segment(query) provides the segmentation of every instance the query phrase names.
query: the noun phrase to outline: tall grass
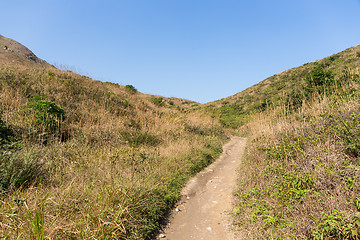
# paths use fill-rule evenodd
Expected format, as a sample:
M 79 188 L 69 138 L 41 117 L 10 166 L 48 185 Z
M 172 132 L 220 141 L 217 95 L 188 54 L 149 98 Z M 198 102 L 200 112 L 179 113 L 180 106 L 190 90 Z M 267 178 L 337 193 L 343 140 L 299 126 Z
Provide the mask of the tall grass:
M 10 134 L 2 144 L 0 162 L 4 167 L 0 175 L 2 187 L 0 202 L 0 237 L 10 239 L 148 239 L 157 231 L 165 214 L 179 198 L 181 189 L 189 177 L 213 161 L 222 151 L 221 146 L 227 138 L 220 125 L 207 114 L 192 112 L 186 113 L 176 106 L 179 101 L 172 100 L 172 104 L 167 104 L 167 99 L 160 105 L 154 104 L 150 97 L 116 84 L 98 82 L 84 76 L 49 68 L 34 68 L 30 69 L 20 66 L 2 66 L 0 73 L 0 101 L 2 132 Z
M 339 72 L 335 73 L 333 82 L 311 91 L 311 97 L 303 98 L 302 104 L 292 108 L 287 105 L 271 108 L 266 111 L 252 115 L 252 119 L 244 129 L 252 131 L 251 138 L 246 157 L 241 168 L 242 172 L 239 181 L 239 187 L 236 194 L 238 203 L 234 211 L 237 227 L 250 239 L 357 239 L 360 233 L 358 200 L 360 187 L 359 183 L 360 171 L 358 157 L 359 157 L 360 89 L 358 72 L 353 70 L 346 74 Z

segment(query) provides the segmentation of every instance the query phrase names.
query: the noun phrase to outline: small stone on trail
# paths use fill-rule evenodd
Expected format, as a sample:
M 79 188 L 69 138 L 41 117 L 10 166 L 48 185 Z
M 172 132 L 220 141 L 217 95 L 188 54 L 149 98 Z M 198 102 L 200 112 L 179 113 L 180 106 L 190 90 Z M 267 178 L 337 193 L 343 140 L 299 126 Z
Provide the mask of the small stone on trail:
M 210 227 L 207 228 L 208 231 L 212 231 L 212 228 Z
M 175 211 L 177 212 L 182 211 L 178 208 L 176 208 Z
M 167 237 L 163 234 L 160 234 L 159 237 L 160 238 L 164 238 Z
M 188 199 L 190 199 L 189 195 L 187 198 Z

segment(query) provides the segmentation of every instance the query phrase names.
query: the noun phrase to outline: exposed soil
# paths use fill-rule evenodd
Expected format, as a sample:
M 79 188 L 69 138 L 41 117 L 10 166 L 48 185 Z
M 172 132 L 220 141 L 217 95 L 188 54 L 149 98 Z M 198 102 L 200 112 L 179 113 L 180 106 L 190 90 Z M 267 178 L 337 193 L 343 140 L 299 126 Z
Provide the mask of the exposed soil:
M 236 171 L 241 161 L 246 143 L 246 139 L 237 137 L 233 137 L 231 141 L 225 145 L 223 153 L 218 160 L 193 178 L 189 182 L 182 192 L 183 196 L 179 203 L 173 211 L 170 218 L 170 222 L 161 234 L 156 239 L 180 240 L 195 239 L 218 240 L 227 240 L 236 239 L 231 230 L 230 218 L 229 213 L 231 211 L 233 202 L 233 192 L 236 181 Z

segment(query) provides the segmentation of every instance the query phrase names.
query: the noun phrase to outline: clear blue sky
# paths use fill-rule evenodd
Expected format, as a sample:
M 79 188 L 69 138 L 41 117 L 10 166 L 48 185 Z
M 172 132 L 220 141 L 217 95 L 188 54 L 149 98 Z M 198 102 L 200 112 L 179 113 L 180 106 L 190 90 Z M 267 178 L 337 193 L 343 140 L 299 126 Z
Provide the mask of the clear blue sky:
M 251 86 L 274 74 L 330 55 L 356 45 L 360 44 L 360 0 L 230 0 L 57 0 L 7 0 L 1 2 L 0 27 L 0 34 L 16 40 L 30 48 L 37 56 L 52 64 L 63 65 L 98 80 L 134 85 L 140 92 L 184 98 L 204 103 L 230 96 Z

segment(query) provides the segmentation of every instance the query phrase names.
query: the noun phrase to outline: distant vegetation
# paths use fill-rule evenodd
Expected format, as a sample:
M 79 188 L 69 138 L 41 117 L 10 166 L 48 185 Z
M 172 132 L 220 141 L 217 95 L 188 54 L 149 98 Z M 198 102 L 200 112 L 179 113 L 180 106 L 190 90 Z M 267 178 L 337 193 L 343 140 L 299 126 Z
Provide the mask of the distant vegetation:
M 137 93 L 137 89 L 132 85 L 126 85 L 125 87 L 126 91 L 133 94 Z
M 156 105 L 159 106 L 163 106 L 164 104 L 163 98 L 161 97 L 151 97 L 150 99 L 150 103 L 151 102 Z

